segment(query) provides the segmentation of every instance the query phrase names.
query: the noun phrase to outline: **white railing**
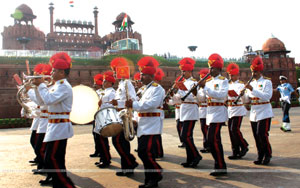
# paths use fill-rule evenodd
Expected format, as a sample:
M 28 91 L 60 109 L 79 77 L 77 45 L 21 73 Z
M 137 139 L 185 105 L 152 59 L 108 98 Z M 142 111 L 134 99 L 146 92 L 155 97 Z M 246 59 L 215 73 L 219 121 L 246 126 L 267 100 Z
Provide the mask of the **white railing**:
M 0 50 L 0 56 L 15 57 L 51 57 L 51 56 L 60 51 L 55 51 L 37 50 Z M 98 52 L 80 51 L 64 51 L 67 53 L 73 58 L 77 58 L 90 59 L 90 58 L 95 59 L 99 59 L 103 56 L 102 52 Z

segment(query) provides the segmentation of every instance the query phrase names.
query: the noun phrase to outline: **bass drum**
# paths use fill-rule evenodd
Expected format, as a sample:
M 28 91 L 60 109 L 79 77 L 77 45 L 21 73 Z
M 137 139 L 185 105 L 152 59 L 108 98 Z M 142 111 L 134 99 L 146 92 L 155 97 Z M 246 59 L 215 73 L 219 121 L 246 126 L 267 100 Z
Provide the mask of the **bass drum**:
M 73 123 L 78 124 L 87 124 L 93 121 L 95 113 L 98 111 L 98 103 L 99 99 L 98 95 L 95 90 L 87 86 L 83 85 L 79 85 L 72 88 L 73 92 L 73 101 L 72 110 L 70 114 L 70 119 Z

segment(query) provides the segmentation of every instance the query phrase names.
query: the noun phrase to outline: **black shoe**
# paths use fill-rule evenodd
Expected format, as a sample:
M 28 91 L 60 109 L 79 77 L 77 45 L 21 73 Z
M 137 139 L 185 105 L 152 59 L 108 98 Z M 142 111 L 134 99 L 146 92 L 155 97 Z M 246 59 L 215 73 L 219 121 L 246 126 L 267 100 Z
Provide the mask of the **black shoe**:
M 202 153 L 210 153 L 210 150 L 208 148 L 204 148 L 199 151 Z
M 52 179 L 48 179 L 44 180 L 41 180 L 39 181 L 40 185 L 52 185 Z
M 262 159 L 258 159 L 252 163 L 254 163 L 254 164 L 258 165 L 262 164 Z
M 135 152 L 138 152 L 138 149 L 134 149 Z
M 38 161 L 34 159 L 34 160 L 27 161 L 30 163 L 32 163 L 37 164 L 38 162 Z
M 282 127 L 280 127 L 280 130 L 284 131 L 282 132 L 287 132 L 287 130 Z
M 245 148 L 241 150 L 239 156 L 242 157 L 246 155 L 246 153 L 250 150 L 247 148 Z
M 210 173 L 211 176 L 222 176 L 227 174 L 227 170 L 225 169 L 217 169 Z
M 37 175 L 35 174 L 46 174 L 46 171 L 45 173 L 43 169 L 34 169 L 32 170 L 33 174 Z
M 100 162 L 97 166 L 97 167 L 102 168 L 107 168 L 110 164 L 112 162 L 108 161 L 110 162 Z
M 228 159 L 233 160 L 240 159 L 241 157 L 237 155 L 236 155 L 232 154 L 234 155 L 228 156 Z
M 116 175 L 119 176 L 130 176 L 134 174 L 133 170 L 131 171 L 127 171 L 123 172 L 125 171 L 117 172 L 116 171 Z
M 190 167 L 194 168 L 197 167 L 197 166 L 200 161 L 201 159 L 202 161 L 202 156 L 199 156 L 195 158 L 190 165 Z
M 265 157 L 263 161 L 262 162 L 263 165 L 268 165 L 270 163 L 271 159 L 271 157 Z
M 178 148 L 185 148 L 186 147 L 185 143 L 180 144 L 182 145 L 178 145 Z
M 95 154 L 91 154 L 88 156 L 93 157 L 99 157 L 101 155 L 98 153 L 93 153 Z
M 180 164 L 184 167 L 190 167 L 191 163 L 189 162 L 184 162 Z

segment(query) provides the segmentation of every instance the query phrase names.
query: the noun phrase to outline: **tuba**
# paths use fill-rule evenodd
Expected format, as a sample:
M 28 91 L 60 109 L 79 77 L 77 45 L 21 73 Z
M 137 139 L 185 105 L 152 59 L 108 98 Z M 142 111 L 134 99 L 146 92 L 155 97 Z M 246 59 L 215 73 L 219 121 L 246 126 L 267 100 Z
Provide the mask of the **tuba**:
M 122 115 L 123 127 L 124 134 L 127 141 L 130 141 L 134 139 L 136 132 L 135 134 L 134 125 L 132 119 L 133 114 L 132 112 L 132 108 L 126 108 L 124 112 L 124 115 Z M 129 80 L 126 80 L 125 87 L 126 99 L 129 100 L 129 95 L 128 84 Z

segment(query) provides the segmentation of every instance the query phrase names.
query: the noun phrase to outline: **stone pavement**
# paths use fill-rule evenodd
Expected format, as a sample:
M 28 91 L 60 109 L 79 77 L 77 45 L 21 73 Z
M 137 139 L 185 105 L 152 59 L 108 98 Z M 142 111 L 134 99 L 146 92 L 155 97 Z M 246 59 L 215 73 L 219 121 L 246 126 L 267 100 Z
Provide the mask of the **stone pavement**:
M 209 176 L 214 163 L 211 154 L 202 154 L 203 158 L 196 169 L 184 168 L 179 164 L 185 161 L 185 150 L 178 148 L 179 142 L 174 119 L 168 119 L 164 120 L 163 143 L 165 157 L 159 160 L 159 164 L 164 168 L 163 179 L 159 184 L 160 188 L 189 187 L 275 187 L 281 188 L 286 187 L 300 187 L 300 107 L 291 109 L 292 132 L 284 133 L 279 129 L 282 115 L 281 109 L 274 109 L 275 116 L 272 120 L 270 135 L 270 140 L 273 152 L 273 157 L 269 166 L 258 166 L 253 164 L 253 160 L 257 158 L 255 144 L 248 117 L 244 118 L 241 130 L 249 144 L 249 151 L 245 157 L 241 160 L 228 160 L 227 156 L 231 155 L 231 147 L 227 127 L 222 127 L 222 139 L 228 171 L 228 175 L 223 177 L 217 178 Z M 130 177 L 116 177 L 115 172 L 120 169 L 120 159 L 110 140 L 110 149 L 112 157 L 112 162 L 110 168 L 103 170 L 98 168 L 93 164 L 99 160 L 98 158 L 90 158 L 88 155 L 94 152 L 94 145 L 91 133 L 91 125 L 84 126 L 74 126 L 75 136 L 68 140 L 66 159 L 66 166 L 69 171 L 68 174 L 75 183 L 77 187 L 88 188 L 115 187 L 136 187 L 143 182 L 144 178 L 142 162 L 133 150 L 138 146 L 135 138 L 131 143 L 131 149 L 140 164 L 137 169 L 134 176 Z M 27 127 L 17 129 L 0 129 L 0 188 L 31 187 L 40 187 L 38 181 L 46 177 L 32 174 L 31 170 L 37 167 L 29 165 L 28 160 L 33 159 L 34 155 L 29 142 L 30 132 Z M 199 150 L 202 148 L 202 135 L 199 122 L 197 121 L 194 132 L 195 143 Z

